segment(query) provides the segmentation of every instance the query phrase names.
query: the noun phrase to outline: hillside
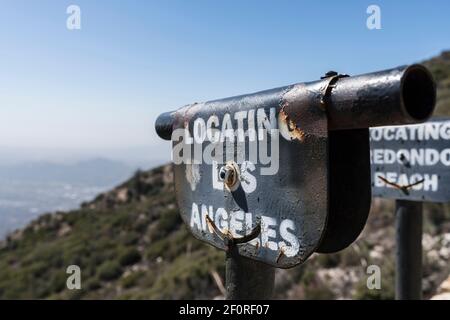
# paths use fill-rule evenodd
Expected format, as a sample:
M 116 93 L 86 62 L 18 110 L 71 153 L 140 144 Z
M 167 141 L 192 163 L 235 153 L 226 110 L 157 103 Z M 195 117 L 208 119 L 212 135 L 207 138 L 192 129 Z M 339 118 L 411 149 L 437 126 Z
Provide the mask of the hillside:
M 43 215 L 23 229 L 10 234 L 0 245 L 0 299 L 44 298 L 49 299 L 156 299 L 216 298 L 222 296 L 220 282 L 224 277 L 224 253 L 194 239 L 181 222 L 175 203 L 171 165 L 167 165 L 148 171 L 137 173 L 125 183 L 70 212 L 59 212 Z M 369 221 L 359 240 L 341 253 L 329 255 L 314 255 L 302 266 L 289 270 L 277 270 L 275 297 L 292 299 L 363 298 L 388 299 L 394 297 L 394 265 L 393 261 L 394 243 L 393 202 L 374 199 Z M 450 272 L 450 205 L 429 205 L 425 205 L 424 245 L 424 292 L 426 299 L 435 293 L 440 283 L 445 280 Z M 426 62 L 435 75 L 439 83 L 437 115 L 450 115 L 450 52 L 446 52 Z M 382 271 L 382 289 L 369 291 L 366 287 L 366 265 L 378 264 Z M 66 267 L 73 264 L 80 266 L 82 273 L 82 290 L 66 290 Z
M 437 103 L 435 113 L 435 115 L 450 116 L 450 51 L 444 51 L 438 56 L 424 62 L 422 63 L 430 69 L 437 83 Z

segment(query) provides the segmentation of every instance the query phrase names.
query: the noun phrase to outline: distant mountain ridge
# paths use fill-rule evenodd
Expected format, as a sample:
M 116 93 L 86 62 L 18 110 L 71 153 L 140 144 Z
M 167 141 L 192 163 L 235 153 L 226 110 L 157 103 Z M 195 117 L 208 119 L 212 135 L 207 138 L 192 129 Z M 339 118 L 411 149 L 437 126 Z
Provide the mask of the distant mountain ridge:
M 34 162 L 12 165 L 8 165 L 0 166 L 0 179 L 6 179 L 26 181 L 43 182 L 57 182 L 80 183 L 98 185 L 108 185 L 122 181 L 130 176 L 135 169 L 123 163 L 103 158 L 96 158 L 82 161 L 72 164 L 65 164 L 46 162 Z

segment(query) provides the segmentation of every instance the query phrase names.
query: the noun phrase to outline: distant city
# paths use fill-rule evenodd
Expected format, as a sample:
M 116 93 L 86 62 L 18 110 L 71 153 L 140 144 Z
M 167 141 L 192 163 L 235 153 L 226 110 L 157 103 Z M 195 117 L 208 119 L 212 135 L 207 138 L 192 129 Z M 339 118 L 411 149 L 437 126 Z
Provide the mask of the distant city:
M 106 191 L 128 179 L 137 169 L 148 169 L 168 161 L 164 159 L 151 161 L 140 160 L 126 161 L 111 160 L 106 158 L 95 158 L 72 163 L 68 162 L 32 161 L 27 162 L 11 161 L 0 163 L 0 241 L 10 232 L 22 227 L 45 212 L 65 211 L 79 207 L 82 202 L 91 200 L 100 193 Z

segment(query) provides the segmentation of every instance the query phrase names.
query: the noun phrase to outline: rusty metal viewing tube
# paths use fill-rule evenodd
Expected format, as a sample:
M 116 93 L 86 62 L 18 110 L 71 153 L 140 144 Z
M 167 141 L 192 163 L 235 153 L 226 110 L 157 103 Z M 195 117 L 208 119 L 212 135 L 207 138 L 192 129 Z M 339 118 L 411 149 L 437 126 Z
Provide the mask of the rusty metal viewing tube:
M 415 64 L 397 68 L 366 74 L 351 77 L 329 73 L 321 80 L 279 88 L 252 94 L 204 103 L 200 108 L 213 108 L 218 111 L 238 107 L 244 105 L 258 107 L 277 107 L 277 111 L 282 111 L 284 101 L 289 100 L 289 114 L 298 120 L 300 115 L 295 115 L 296 109 L 301 112 L 300 106 L 311 105 L 317 105 L 327 112 L 329 130 L 339 130 L 363 128 L 390 125 L 410 124 L 426 121 L 431 115 L 434 109 L 436 98 L 436 88 L 431 73 L 422 65 Z M 175 112 L 167 112 L 159 116 L 155 124 L 158 135 L 163 139 L 170 140 L 176 121 L 181 116 Z

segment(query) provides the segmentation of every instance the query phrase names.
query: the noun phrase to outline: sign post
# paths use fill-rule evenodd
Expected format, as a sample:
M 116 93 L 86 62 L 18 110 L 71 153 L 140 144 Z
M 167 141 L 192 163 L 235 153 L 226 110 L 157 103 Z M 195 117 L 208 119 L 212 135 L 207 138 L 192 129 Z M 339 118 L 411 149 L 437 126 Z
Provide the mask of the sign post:
M 395 284 L 396 299 L 401 300 L 420 300 L 422 297 L 422 288 L 421 284 L 422 278 L 422 222 L 423 218 L 422 213 L 422 202 L 417 202 L 405 200 L 396 200 L 396 214 L 395 218 L 396 236 L 396 286 Z
M 372 190 L 373 196 L 392 199 L 396 200 L 395 224 L 396 232 L 396 299 L 401 300 L 417 300 L 422 298 L 422 289 L 421 285 L 422 277 L 422 228 L 423 222 L 422 209 L 424 201 L 433 202 L 450 202 L 450 119 L 442 118 L 417 125 L 373 128 L 370 131 L 371 140 Z
M 263 300 L 270 299 L 272 296 L 274 286 L 275 268 L 269 265 L 240 256 L 236 247 L 232 246 L 226 253 L 226 283 L 227 299 L 234 300 Z

